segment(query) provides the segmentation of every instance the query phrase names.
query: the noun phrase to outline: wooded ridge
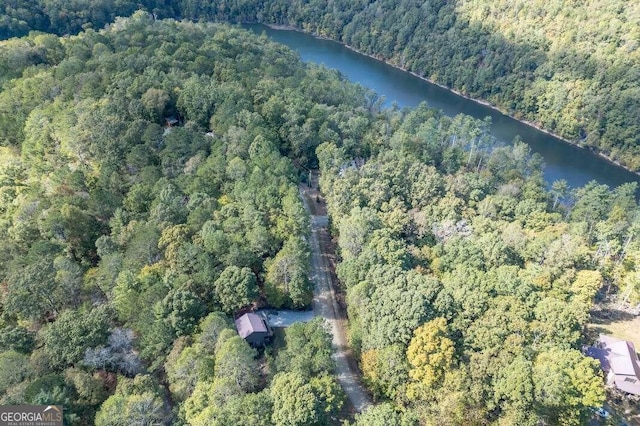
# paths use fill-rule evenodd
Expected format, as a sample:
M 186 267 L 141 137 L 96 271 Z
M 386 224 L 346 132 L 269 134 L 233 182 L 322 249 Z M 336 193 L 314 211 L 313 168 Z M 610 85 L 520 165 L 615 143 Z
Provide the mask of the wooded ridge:
M 127 16 L 140 5 L 160 18 L 167 17 L 200 21 L 258 22 L 291 26 L 342 42 L 364 53 L 372 55 L 476 99 L 484 100 L 519 119 L 525 120 L 582 146 L 596 150 L 636 172 L 640 170 L 640 3 L 620 0 L 591 0 L 580 4 L 543 1 L 472 1 L 468 0 L 419 2 L 392 0 L 359 1 L 341 0 L 283 1 L 232 0 L 221 2 L 186 0 L 172 2 L 148 0 L 137 2 L 102 0 L 86 0 L 70 3 L 57 0 L 22 1 L 10 0 L 5 7 L 5 13 L 0 21 L 0 37 L 25 34 L 31 28 L 63 34 L 78 32 L 84 24 L 100 28 L 118 15 Z
M 352 421 L 355 425 L 490 424 L 583 424 L 606 397 L 599 363 L 580 352 L 594 300 L 616 290 L 625 302 L 640 303 L 640 245 L 636 183 L 610 188 L 593 182 L 571 191 L 562 179 L 545 188 L 541 159 L 522 142 L 501 147 L 489 133 L 490 122 L 461 115 L 451 118 L 423 104 L 414 109 L 382 108 L 378 95 L 319 65 L 305 64 L 287 48 L 229 25 L 158 19 L 163 14 L 206 19 L 268 20 L 305 27 L 303 16 L 329 3 L 266 3 L 263 10 L 231 3 L 179 2 L 180 9 L 154 4 L 154 14 L 138 11 L 99 30 L 88 28 L 70 37 L 38 32 L 0 42 L 0 397 L 0 404 L 59 404 L 65 406 L 65 421 L 70 424 L 321 425 Z M 338 275 L 346 293 L 351 344 L 377 406 L 353 418 L 345 408 L 344 395 L 335 378 L 330 335 L 319 320 L 277 332 L 273 346 L 258 351 L 237 334 L 230 319 L 257 306 L 300 309 L 310 306 L 308 219 L 297 189 L 309 168 L 319 168 L 333 234 L 338 240 Z M 336 29 L 335 38 L 358 37 L 354 25 L 321 14 L 320 26 L 306 30 Z M 337 14 L 351 21 L 378 2 L 352 2 Z M 90 18 L 65 9 L 58 16 L 75 31 Z M 106 3 L 105 21 L 129 3 Z M 36 2 L 51 18 L 57 2 Z M 434 29 L 452 6 L 442 3 Z M 388 17 L 382 7 L 370 19 Z M 387 33 L 368 22 L 373 35 Z M 418 6 L 406 1 L 398 11 Z

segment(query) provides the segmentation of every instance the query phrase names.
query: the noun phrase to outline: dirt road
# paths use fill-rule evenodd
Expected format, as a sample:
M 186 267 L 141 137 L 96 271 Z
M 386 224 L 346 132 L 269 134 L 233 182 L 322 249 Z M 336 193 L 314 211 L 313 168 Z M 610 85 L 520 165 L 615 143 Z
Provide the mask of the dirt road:
M 311 230 L 310 247 L 312 252 L 311 261 L 311 278 L 315 285 L 313 303 L 313 309 L 316 316 L 323 317 L 329 325 L 333 337 L 334 357 L 337 367 L 337 378 L 356 411 L 360 412 L 371 405 L 371 400 L 360 380 L 360 376 L 355 366 L 355 362 L 347 344 L 344 320 L 336 300 L 333 281 L 335 274 L 330 257 L 333 253 L 330 252 L 330 238 L 327 227 L 328 219 L 323 201 L 320 194 L 313 188 L 317 188 L 315 175 L 310 188 L 305 184 L 301 184 L 300 191 L 305 207 L 311 218 Z

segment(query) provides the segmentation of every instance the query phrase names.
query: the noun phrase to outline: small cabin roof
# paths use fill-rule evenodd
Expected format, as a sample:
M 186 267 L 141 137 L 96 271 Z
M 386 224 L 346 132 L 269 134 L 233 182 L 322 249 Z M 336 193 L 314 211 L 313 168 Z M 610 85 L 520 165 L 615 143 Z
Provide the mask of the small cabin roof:
M 247 313 L 235 320 L 235 324 L 239 335 L 243 338 L 245 338 L 252 334 L 256 332 L 261 332 L 268 333 L 266 325 L 262 317 L 257 314 L 253 313 Z

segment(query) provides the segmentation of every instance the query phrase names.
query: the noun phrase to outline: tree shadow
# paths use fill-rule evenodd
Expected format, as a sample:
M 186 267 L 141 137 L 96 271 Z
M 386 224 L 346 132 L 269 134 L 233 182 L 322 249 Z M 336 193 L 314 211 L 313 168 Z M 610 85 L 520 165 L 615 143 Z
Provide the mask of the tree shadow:
M 622 310 L 610 309 L 604 309 L 600 310 L 595 310 L 591 312 L 591 323 L 599 325 L 608 325 L 614 323 L 634 320 L 637 316 L 628 312 Z

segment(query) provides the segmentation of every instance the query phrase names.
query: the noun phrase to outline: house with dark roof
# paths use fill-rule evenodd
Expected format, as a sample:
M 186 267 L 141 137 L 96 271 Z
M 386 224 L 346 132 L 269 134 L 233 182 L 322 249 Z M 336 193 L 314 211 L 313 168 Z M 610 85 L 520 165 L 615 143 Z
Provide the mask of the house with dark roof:
M 270 342 L 273 333 L 263 317 L 253 312 L 249 312 L 241 316 L 234 321 L 239 335 L 244 339 L 252 346 L 263 346 Z
M 601 335 L 600 336 L 595 346 L 586 348 L 586 354 L 591 357 L 599 360 L 602 368 L 607 375 L 607 384 L 615 387 L 621 391 L 635 395 L 640 395 L 640 365 L 634 344 L 631 342 L 618 339 L 611 336 Z

